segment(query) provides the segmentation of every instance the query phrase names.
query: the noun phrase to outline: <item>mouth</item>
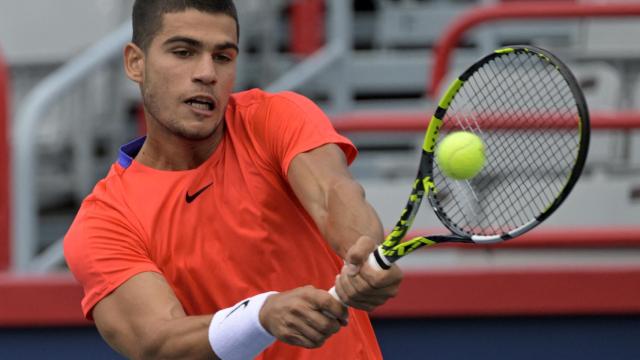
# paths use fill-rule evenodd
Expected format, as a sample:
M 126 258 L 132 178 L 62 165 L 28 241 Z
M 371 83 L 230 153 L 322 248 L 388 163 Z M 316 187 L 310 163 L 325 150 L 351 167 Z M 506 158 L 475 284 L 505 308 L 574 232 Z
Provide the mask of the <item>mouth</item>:
M 215 107 L 215 102 L 212 97 L 206 96 L 195 96 L 183 102 L 196 110 L 209 112 L 214 110 L 216 106 Z

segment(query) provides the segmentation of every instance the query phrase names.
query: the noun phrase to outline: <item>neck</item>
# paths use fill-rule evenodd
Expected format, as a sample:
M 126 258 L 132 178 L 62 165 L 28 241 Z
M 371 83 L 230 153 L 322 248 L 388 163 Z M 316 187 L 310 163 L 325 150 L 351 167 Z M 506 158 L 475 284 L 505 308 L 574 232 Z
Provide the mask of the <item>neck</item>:
M 144 165 L 158 170 L 177 171 L 189 170 L 196 168 L 206 161 L 213 153 L 217 148 L 222 139 L 225 129 L 223 120 L 213 134 L 208 138 L 201 140 L 191 140 L 180 137 L 174 134 L 170 136 L 162 136 L 153 131 L 148 131 L 146 139 L 135 160 Z

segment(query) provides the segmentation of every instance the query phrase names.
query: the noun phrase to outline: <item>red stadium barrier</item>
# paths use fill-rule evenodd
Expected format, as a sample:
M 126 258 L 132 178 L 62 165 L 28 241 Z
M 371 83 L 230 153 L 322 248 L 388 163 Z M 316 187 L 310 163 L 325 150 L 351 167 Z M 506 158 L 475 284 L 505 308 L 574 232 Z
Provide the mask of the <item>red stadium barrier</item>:
M 10 243 L 10 237 L 9 204 L 10 203 L 9 194 L 9 130 L 10 123 L 9 118 L 9 73 L 1 53 L 0 54 L 0 271 L 8 270 L 9 265 Z
M 86 325 L 90 323 L 83 318 L 80 307 L 80 303 L 82 296 L 82 289 L 70 274 L 66 274 L 26 277 L 6 275 L 0 274 L 0 327 L 33 326 L 55 326 Z
M 542 315 L 603 315 L 640 314 L 640 266 L 628 268 L 623 267 L 593 268 L 554 268 L 534 269 L 526 268 L 469 270 L 469 269 L 406 273 L 397 296 L 372 314 L 377 317 L 441 317 L 464 316 L 511 316 Z
M 429 271 L 408 271 L 398 296 L 373 314 L 377 317 L 416 317 L 473 316 L 619 314 L 640 313 L 640 267 L 617 267 L 608 265 L 590 268 L 563 267 L 538 269 L 524 268 L 502 268 L 471 270 L 466 268 Z M 0 275 L 0 327 L 19 326 L 40 326 L 85 325 L 89 324 L 82 316 L 79 306 L 83 291 L 70 274 L 60 274 L 34 277 L 23 277 Z M 541 230 L 533 231 L 512 242 L 481 246 L 495 248 L 636 248 L 640 247 L 640 228 L 593 228 L 594 229 Z M 470 245 L 442 244 L 422 251 L 431 251 L 455 247 L 477 250 L 478 246 Z
M 502 3 L 494 5 L 474 8 L 456 19 L 447 29 L 436 45 L 435 52 L 435 63 L 432 69 L 431 81 L 427 88 L 429 96 L 433 98 L 437 97 L 442 80 L 446 74 L 451 54 L 465 33 L 470 29 L 478 25 L 485 23 L 506 20 L 522 20 L 545 19 L 574 18 L 614 17 L 640 17 L 640 3 L 601 3 L 535 2 L 526 2 L 514 2 Z
M 640 314 L 640 266 L 618 266 L 609 264 L 593 266 L 548 266 L 532 268 L 528 266 L 470 268 L 466 267 L 438 269 L 428 271 L 416 270 L 407 271 L 398 296 L 374 312 L 375 317 L 440 317 L 465 316 L 579 315 L 601 315 Z M 0 327 L 90 325 L 81 315 L 80 304 L 83 291 L 70 274 L 23 277 L 6 274 L 0 276 Z M 640 228 L 616 229 L 595 228 L 576 230 L 541 230 L 532 232 L 515 241 L 498 245 L 486 245 L 493 248 L 593 248 L 640 247 Z M 442 244 L 422 251 L 430 251 L 458 246 L 477 251 L 479 246 Z

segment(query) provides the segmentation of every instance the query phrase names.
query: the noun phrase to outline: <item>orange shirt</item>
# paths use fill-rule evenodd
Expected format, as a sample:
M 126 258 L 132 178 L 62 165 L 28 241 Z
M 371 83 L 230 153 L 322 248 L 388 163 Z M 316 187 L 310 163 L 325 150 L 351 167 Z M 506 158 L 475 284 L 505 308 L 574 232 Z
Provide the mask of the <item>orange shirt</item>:
M 185 171 L 162 171 L 147 167 L 133 160 L 145 139 L 140 139 L 124 146 L 118 161 L 84 201 L 64 241 L 66 259 L 72 272 L 84 287 L 83 312 L 89 319 L 94 305 L 135 274 L 148 271 L 161 273 L 169 283 L 187 313 L 191 315 L 210 314 L 250 296 L 270 290 L 283 291 L 310 284 L 318 288 L 330 289 L 343 261 L 334 253 L 296 197 L 287 182 L 287 169 L 292 159 L 298 154 L 328 143 L 338 144 L 352 162 L 357 152 L 349 140 L 337 134 L 322 111 L 309 100 L 294 93 L 269 94 L 257 89 L 232 95 L 225 116 L 226 132 L 220 144 L 210 158 L 198 168 Z M 350 324 L 329 339 L 321 349 L 309 350 L 277 342 L 262 354 L 263 359 L 379 359 L 381 355 L 366 312 L 350 310 Z

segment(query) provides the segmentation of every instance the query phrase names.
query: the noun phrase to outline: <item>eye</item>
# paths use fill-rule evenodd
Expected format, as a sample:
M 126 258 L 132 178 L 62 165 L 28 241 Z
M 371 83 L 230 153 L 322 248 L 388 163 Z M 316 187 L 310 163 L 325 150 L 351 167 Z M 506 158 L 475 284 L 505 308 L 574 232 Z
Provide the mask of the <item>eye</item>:
M 178 50 L 173 50 L 172 53 L 178 57 L 182 58 L 186 58 L 192 56 L 193 54 L 193 52 L 189 50 L 185 49 L 176 49 Z
M 233 61 L 233 57 L 227 54 L 222 53 L 220 54 L 214 54 L 213 57 L 214 61 L 218 62 L 219 63 L 228 63 L 232 61 Z

